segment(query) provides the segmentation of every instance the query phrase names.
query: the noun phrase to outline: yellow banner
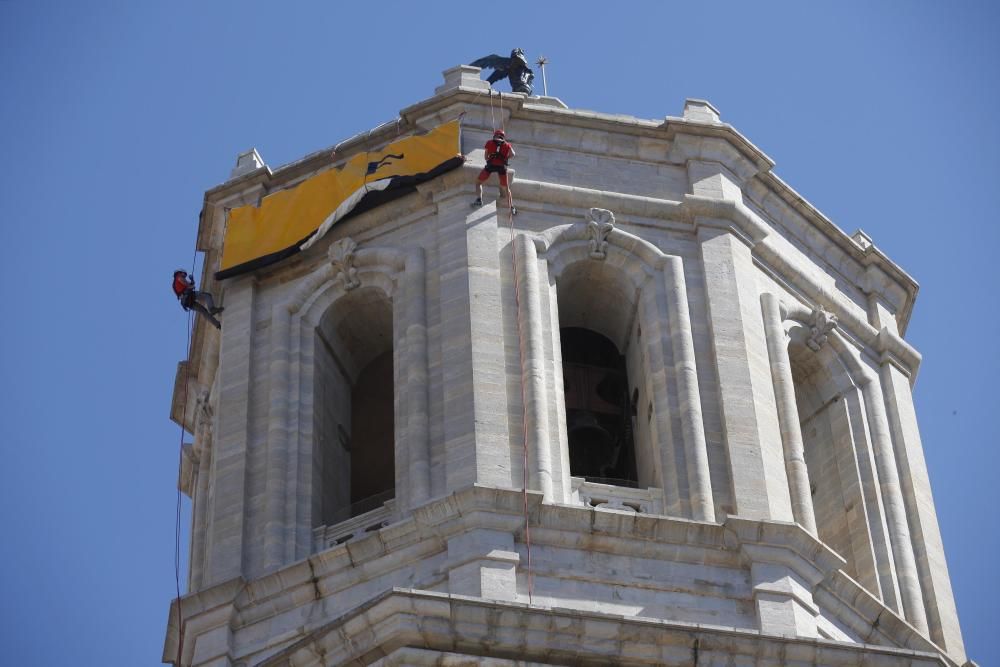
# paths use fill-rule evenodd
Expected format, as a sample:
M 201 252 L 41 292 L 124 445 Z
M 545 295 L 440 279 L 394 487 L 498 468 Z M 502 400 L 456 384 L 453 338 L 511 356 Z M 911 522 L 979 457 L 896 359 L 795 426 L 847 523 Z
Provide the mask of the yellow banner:
M 412 187 L 462 163 L 459 120 L 438 127 L 425 135 L 408 137 L 392 143 L 381 150 L 355 155 L 341 167 L 318 174 L 293 187 L 264 197 L 258 206 L 246 206 L 230 210 L 226 229 L 220 269 L 216 277 L 225 278 L 270 264 L 293 254 L 326 223 L 335 223 L 355 210 L 363 209 L 409 192 Z

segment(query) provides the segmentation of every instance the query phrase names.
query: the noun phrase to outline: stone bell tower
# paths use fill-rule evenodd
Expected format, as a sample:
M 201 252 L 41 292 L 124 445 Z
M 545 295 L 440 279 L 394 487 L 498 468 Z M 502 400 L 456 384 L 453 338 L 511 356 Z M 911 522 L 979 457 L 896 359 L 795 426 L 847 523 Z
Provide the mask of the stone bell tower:
M 555 98 L 504 94 L 499 118 L 477 67 L 449 69 L 434 95 L 402 110 L 397 120 L 274 170 L 254 151 L 243 154 L 229 181 L 208 191 L 197 239 L 207 267 L 203 283 L 225 301 L 222 331 L 197 323 L 191 356 L 179 366 L 172 415 L 192 433 L 179 481 L 194 503 L 188 593 L 170 611 L 163 661 L 196 666 L 621 664 L 632 665 L 963 665 L 966 659 L 910 391 L 921 357 L 903 338 L 918 286 L 861 231 L 848 236 L 772 173 L 773 162 L 702 100 L 686 100 L 681 116 L 652 120 L 573 110 Z M 233 234 L 234 220 L 327 178 L 345 178 L 351 160 L 364 155 L 370 174 L 401 157 L 386 148 L 407 137 L 423 137 L 459 118 L 462 165 L 409 182 L 400 195 L 340 219 L 329 210 L 330 231 L 291 254 L 231 277 L 214 278 L 234 246 L 258 238 Z M 518 154 L 512 163 L 516 218 L 488 187 L 485 207 L 469 207 L 494 123 L 502 123 Z M 263 237 L 302 222 L 291 213 L 253 229 Z

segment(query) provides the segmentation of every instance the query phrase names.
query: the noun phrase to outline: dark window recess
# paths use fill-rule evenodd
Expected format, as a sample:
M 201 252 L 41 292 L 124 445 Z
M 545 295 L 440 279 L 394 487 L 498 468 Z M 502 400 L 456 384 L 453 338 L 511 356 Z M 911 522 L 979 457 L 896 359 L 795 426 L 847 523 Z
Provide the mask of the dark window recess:
M 395 474 L 394 459 L 394 438 L 393 355 L 390 350 L 374 360 L 362 371 L 352 391 L 351 404 L 351 419 L 352 427 L 351 448 L 350 515 L 355 516 L 379 507 L 386 501 L 394 497 Z
M 633 487 L 637 486 L 637 477 L 631 415 L 635 412 L 629 396 L 629 385 L 624 358 L 610 340 L 588 329 L 572 327 L 560 329 L 571 474 L 594 482 Z

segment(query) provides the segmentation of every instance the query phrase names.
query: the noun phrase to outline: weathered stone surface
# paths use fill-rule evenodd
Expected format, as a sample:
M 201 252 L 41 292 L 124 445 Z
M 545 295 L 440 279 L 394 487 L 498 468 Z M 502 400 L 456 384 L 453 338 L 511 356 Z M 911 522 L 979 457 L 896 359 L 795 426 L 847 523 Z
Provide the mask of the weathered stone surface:
M 492 125 L 488 93 L 475 67 L 449 69 L 434 96 L 403 110 L 399 121 L 285 167 L 266 169 L 255 153 L 243 155 L 231 181 L 208 192 L 199 240 L 209 270 L 219 262 L 226 207 L 250 203 L 370 146 L 462 116 L 468 164 L 418 187 L 416 192 L 338 224 L 317 247 L 254 274 L 207 285 L 226 301 L 221 334 L 198 325 L 191 357 L 179 372 L 171 411 L 194 435 L 179 482 L 194 500 L 190 592 L 171 608 L 163 659 L 186 665 L 542 665 L 546 664 L 961 665 L 965 655 L 910 392 L 921 357 L 903 338 L 917 285 L 860 231 L 850 238 L 771 173 L 772 161 L 728 124 L 708 101 L 686 100 L 683 116 L 654 121 L 575 110 L 521 95 L 504 96 L 503 120 L 517 151 L 512 187 L 519 215 L 499 206 L 468 207 Z M 609 339 L 623 357 L 637 489 L 575 474 L 571 464 L 561 329 L 583 327 Z M 362 507 L 352 506 L 352 414 L 363 414 L 352 388 L 373 358 L 392 352 L 393 496 Z

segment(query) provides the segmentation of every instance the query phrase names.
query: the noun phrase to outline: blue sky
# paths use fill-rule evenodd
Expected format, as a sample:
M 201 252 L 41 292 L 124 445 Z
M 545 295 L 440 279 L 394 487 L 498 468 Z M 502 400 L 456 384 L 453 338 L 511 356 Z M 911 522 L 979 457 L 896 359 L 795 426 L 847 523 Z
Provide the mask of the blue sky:
M 174 368 L 185 352 L 186 319 L 166 287 L 172 269 L 190 264 L 202 192 L 226 179 L 238 152 L 254 145 L 273 167 L 395 117 L 399 109 L 431 95 L 445 68 L 521 45 L 532 60 L 546 54 L 549 90 L 572 107 L 653 118 L 680 114 L 685 97 L 709 98 L 729 121 L 777 162 L 776 173 L 847 232 L 862 228 L 922 285 L 907 338 L 925 356 L 914 396 L 968 652 L 984 666 L 1000 656 L 993 637 L 998 621 L 998 505 L 995 378 L 1000 374 L 997 249 L 999 12 L 987 2 L 790 3 L 484 3 L 42 2 L 0 0 L 0 239 L 5 249 L 0 282 L 6 312 L 0 334 L 1 443 L 0 514 L 6 533 L 0 544 L 0 641 L 10 665 L 158 665 L 168 606 L 173 593 L 174 512 L 178 430 L 167 418 Z

